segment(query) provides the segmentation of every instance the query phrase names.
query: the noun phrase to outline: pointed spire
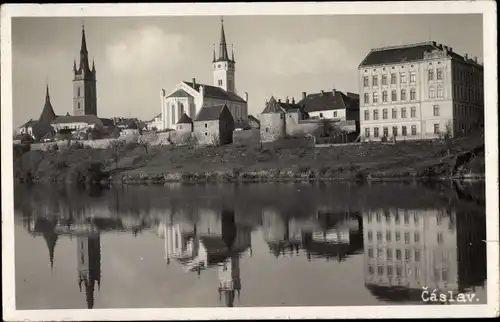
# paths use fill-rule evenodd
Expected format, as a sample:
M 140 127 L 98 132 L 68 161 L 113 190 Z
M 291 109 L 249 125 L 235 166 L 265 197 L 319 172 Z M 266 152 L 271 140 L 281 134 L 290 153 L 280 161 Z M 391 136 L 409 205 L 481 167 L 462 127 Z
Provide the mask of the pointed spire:
M 92 71 L 95 72 L 95 62 L 93 58 L 92 65 Z
M 213 62 L 217 61 L 216 60 L 216 53 L 215 44 L 213 44 Z
M 48 83 L 46 85 L 46 102 L 50 102 L 50 97 Z
M 88 58 L 88 54 L 86 42 L 85 30 L 83 24 L 82 26 L 82 36 L 80 54 L 80 59 L 79 72 L 89 72 L 90 70 Z
M 228 54 L 226 41 L 224 27 L 223 23 L 223 19 L 221 16 L 221 33 L 220 42 L 219 57 L 218 57 L 220 61 L 225 61 L 229 60 Z
M 47 83 L 46 92 L 46 97 L 44 107 L 40 116 L 39 121 L 42 123 L 48 124 L 56 118 L 56 115 L 51 104 L 49 90 L 48 85 Z
M 74 58 L 73 71 L 76 71 L 77 70 L 76 65 L 76 61 Z
M 87 53 L 86 39 L 85 34 L 85 29 L 83 24 L 82 26 L 82 33 L 81 48 L 80 52 L 83 53 Z
M 231 59 L 233 63 L 235 62 L 234 53 L 234 45 L 232 45 L 232 58 Z

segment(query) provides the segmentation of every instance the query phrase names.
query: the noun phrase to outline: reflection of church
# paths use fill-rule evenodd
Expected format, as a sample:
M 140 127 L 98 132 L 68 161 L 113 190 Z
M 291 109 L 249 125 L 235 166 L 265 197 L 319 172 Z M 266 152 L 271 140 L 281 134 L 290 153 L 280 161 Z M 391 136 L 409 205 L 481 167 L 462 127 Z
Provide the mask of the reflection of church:
M 485 238 L 485 221 L 482 217 L 464 213 L 459 214 L 449 209 L 430 210 L 382 209 L 372 209 L 364 212 L 364 221 L 365 285 L 374 296 L 384 301 L 421 301 L 422 286 L 443 291 L 463 292 L 483 284 L 486 277 L 485 245 L 480 241 Z
M 167 264 L 171 264 L 172 258 L 188 272 L 196 272 L 199 276 L 204 269 L 218 268 L 219 282 L 218 290 L 221 301 L 223 296 L 227 306 L 233 306 L 235 298 L 239 296 L 241 288 L 240 269 L 240 257 L 247 252 L 251 253 L 251 230 L 247 227 L 235 223 L 234 211 L 225 209 L 219 212 L 208 210 L 202 210 L 198 221 L 192 224 L 186 223 L 172 223 L 168 225 L 164 225 L 160 228 L 165 244 L 165 256 Z
M 94 293 L 96 286 L 100 290 L 101 270 L 101 250 L 100 237 L 99 233 L 94 233 L 87 235 L 81 235 L 77 237 L 77 241 L 78 281 L 80 292 L 82 292 L 82 287 L 85 291 L 86 299 L 88 309 L 92 309 L 94 305 Z
M 263 210 L 263 230 L 264 238 L 269 247 L 271 253 L 276 257 L 297 254 L 304 253 L 310 261 L 313 257 L 329 259 L 335 258 L 340 261 L 358 252 L 362 247 L 363 241 L 362 226 L 361 221 L 357 213 L 347 212 L 338 212 L 340 213 L 319 211 L 316 218 L 298 218 L 283 216 L 276 210 L 268 208 Z

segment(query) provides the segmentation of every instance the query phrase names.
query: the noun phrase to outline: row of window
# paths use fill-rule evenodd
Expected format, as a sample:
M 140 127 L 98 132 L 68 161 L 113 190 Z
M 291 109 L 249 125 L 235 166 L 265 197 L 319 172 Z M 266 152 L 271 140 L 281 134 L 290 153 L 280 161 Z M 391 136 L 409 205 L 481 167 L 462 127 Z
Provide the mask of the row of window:
M 382 127 L 382 133 L 380 133 L 380 127 L 373 127 L 373 137 L 375 138 L 384 137 L 389 138 L 389 127 Z M 401 136 L 405 137 L 406 136 L 411 135 L 412 136 L 416 136 L 418 132 L 417 131 L 417 125 L 411 125 L 411 130 L 410 134 L 408 132 L 408 126 L 401 126 Z M 441 134 L 441 127 L 439 123 L 435 123 L 433 126 L 433 133 L 437 135 Z M 399 136 L 398 127 L 393 125 L 392 130 L 392 136 L 395 137 Z M 371 129 L 367 127 L 364 134 L 365 138 L 370 138 L 372 133 L 371 134 Z
M 403 257 L 403 249 L 394 249 L 390 248 L 386 249 L 385 254 L 385 258 L 384 255 L 384 250 L 381 248 L 377 248 L 376 258 L 383 258 L 387 260 L 391 260 L 395 259 L 397 261 L 409 261 L 413 258 L 416 263 L 421 261 L 421 249 L 416 249 L 413 251 L 410 249 L 404 249 L 404 260 Z M 373 260 L 374 257 L 374 249 L 370 247 L 368 249 L 368 257 Z
M 385 234 L 385 241 L 389 242 L 393 242 L 393 232 L 391 231 L 386 231 Z M 403 236 L 405 244 L 409 244 L 411 243 L 410 236 L 411 238 L 410 232 L 404 232 Z M 384 241 L 384 237 L 382 231 L 377 231 L 376 234 L 376 240 L 380 242 Z M 420 233 L 418 232 L 414 232 L 413 241 L 415 243 L 419 243 L 421 239 L 420 238 Z M 394 241 L 396 241 L 397 242 L 401 240 L 401 232 L 397 231 L 395 232 L 394 233 Z M 367 235 L 368 242 L 372 242 L 373 240 L 373 231 L 369 231 L 368 230 Z
M 371 96 L 372 96 L 372 104 L 378 104 L 379 100 L 379 93 L 377 92 L 373 92 Z M 401 89 L 400 92 L 400 101 L 407 101 L 407 96 L 406 89 Z M 417 99 L 416 94 L 417 92 L 415 88 L 411 88 L 410 91 L 410 101 L 413 101 Z M 397 96 L 397 91 L 392 89 L 391 94 L 391 102 L 396 102 L 398 101 Z M 364 93 L 364 103 L 365 105 L 370 104 L 370 94 L 368 93 Z M 382 102 L 386 103 L 387 101 L 388 103 L 388 92 L 383 90 L 382 95 Z
M 400 110 L 400 117 L 404 119 L 407 118 L 407 108 L 403 106 Z M 414 118 L 417 117 L 417 112 L 416 107 L 410 107 L 410 118 Z M 393 119 L 397 119 L 398 117 L 398 108 L 392 108 L 391 113 L 391 118 Z M 372 113 L 373 120 L 379 120 L 379 109 L 374 109 L 373 108 Z M 389 109 L 386 108 L 382 109 L 382 119 L 387 121 L 388 117 L 388 110 Z M 433 115 L 435 116 L 439 116 L 439 105 L 434 105 L 433 108 Z M 365 109 L 364 114 L 364 121 L 369 121 L 370 119 L 370 111 Z
M 449 278 L 448 271 L 446 268 L 434 268 L 434 281 L 436 282 L 440 281 L 447 282 Z M 377 265 L 377 275 L 382 277 L 386 273 L 388 278 L 392 278 L 394 275 L 394 270 L 393 266 L 389 266 Z M 406 277 L 410 277 L 412 272 L 410 267 L 407 267 L 405 276 L 403 276 L 403 267 L 396 264 L 395 269 L 395 274 L 396 278 Z M 416 266 L 413 271 L 415 279 L 420 278 L 420 269 Z M 368 267 L 368 274 L 371 276 L 375 275 L 374 267 L 370 264 Z
M 399 225 L 401 222 L 400 218 L 401 218 L 400 214 L 396 212 L 392 217 L 389 212 L 390 211 L 384 210 L 384 214 L 379 213 L 375 213 L 375 217 L 372 213 L 367 213 L 367 222 L 372 224 L 374 216 L 377 223 L 382 223 L 382 216 L 384 216 L 386 223 L 391 223 L 393 218 L 396 225 Z M 438 213 L 435 217 L 437 225 L 441 225 L 443 217 L 446 216 L 444 212 Z M 403 220 L 405 225 L 410 224 L 410 216 L 405 209 L 403 216 Z M 413 216 L 413 224 L 418 225 L 420 221 L 420 215 L 414 212 Z
M 428 78 L 430 81 L 437 80 L 443 80 L 444 76 L 443 69 L 439 68 L 434 71 L 434 69 L 429 69 L 428 74 Z M 407 73 L 402 71 L 399 75 L 399 83 L 403 84 L 407 83 Z M 373 75 L 371 78 L 371 86 L 379 86 L 379 75 Z M 409 73 L 409 83 L 416 83 L 417 72 L 413 71 Z M 390 85 L 397 85 L 397 73 L 390 73 Z M 389 74 L 381 74 L 381 82 L 380 82 L 382 86 L 388 85 L 388 80 Z M 369 76 L 363 76 L 363 85 L 366 89 L 366 87 L 370 87 L 370 80 Z
M 479 85 L 481 88 L 483 85 L 483 75 L 478 73 L 474 73 L 462 70 L 454 69 L 453 70 L 453 81 L 455 81 L 463 83 L 467 85 Z
M 482 103 L 483 99 L 483 91 L 476 87 L 475 88 L 467 87 L 455 84 L 453 84 L 453 98 L 463 101 L 468 101 L 478 103 Z

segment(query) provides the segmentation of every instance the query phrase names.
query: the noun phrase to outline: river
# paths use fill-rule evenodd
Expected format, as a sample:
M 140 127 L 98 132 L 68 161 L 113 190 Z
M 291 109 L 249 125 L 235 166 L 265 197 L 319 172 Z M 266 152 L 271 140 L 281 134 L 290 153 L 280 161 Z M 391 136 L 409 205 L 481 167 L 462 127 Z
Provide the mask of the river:
M 17 309 L 75 309 L 124 308 L 295 306 L 340 306 L 422 304 L 422 287 L 476 295 L 473 304 L 486 304 L 485 212 L 484 200 L 450 186 L 429 186 L 413 183 L 358 184 L 352 183 L 320 184 L 279 183 L 275 184 L 132 186 L 92 189 L 71 189 L 66 187 L 24 186 L 15 187 L 15 273 Z M 484 183 L 470 191 L 484 191 Z

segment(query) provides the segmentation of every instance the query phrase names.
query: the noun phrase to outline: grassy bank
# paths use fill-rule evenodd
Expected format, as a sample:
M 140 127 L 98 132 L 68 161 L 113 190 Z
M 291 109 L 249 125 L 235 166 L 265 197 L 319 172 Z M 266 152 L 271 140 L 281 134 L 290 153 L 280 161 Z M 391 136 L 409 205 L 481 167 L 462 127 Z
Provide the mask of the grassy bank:
M 128 183 L 201 182 L 271 181 L 346 180 L 383 180 L 461 178 L 471 177 L 484 178 L 484 145 L 481 137 L 474 138 L 459 138 L 445 143 L 441 141 L 401 142 L 394 144 L 369 144 L 314 148 L 282 148 L 278 145 L 264 148 L 260 147 L 229 145 L 218 147 L 174 147 L 170 146 L 148 147 L 130 144 L 120 149 L 97 150 L 78 147 L 60 151 L 32 151 L 14 154 L 14 175 L 19 180 L 38 182 L 85 182 L 106 181 Z

